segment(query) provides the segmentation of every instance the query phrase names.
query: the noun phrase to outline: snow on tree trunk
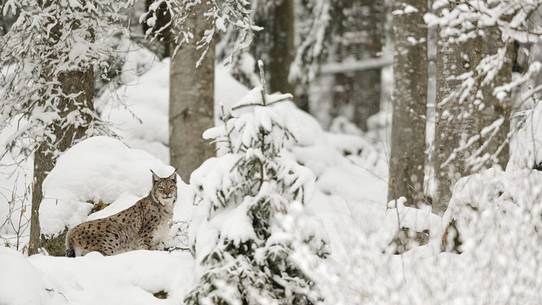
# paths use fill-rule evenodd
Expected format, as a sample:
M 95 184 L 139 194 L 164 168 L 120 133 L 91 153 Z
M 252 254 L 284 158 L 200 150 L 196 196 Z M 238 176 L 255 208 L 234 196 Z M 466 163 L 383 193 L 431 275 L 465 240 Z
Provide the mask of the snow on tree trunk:
M 267 73 L 269 88 L 270 92 L 293 92 L 293 86 L 289 80 L 290 66 L 294 59 L 295 54 L 294 35 L 295 37 L 294 26 L 294 0 L 265 1 L 256 1 L 255 25 L 263 27 L 263 30 L 255 34 L 255 38 L 252 44 L 252 53 L 254 58 L 263 60 L 268 68 Z M 298 107 L 308 111 L 308 104 L 298 104 Z
M 403 1 L 396 1 L 394 9 L 393 24 L 395 39 L 394 70 L 393 113 L 391 139 L 391 151 L 389 167 L 388 201 L 404 196 L 409 206 L 418 206 L 424 203 L 424 175 L 425 153 L 426 149 L 425 138 L 427 103 L 427 84 L 428 80 L 427 69 L 428 60 L 427 53 L 427 29 L 424 25 L 423 17 L 427 10 L 427 0 L 407 0 Z
M 84 120 L 83 124 L 60 126 L 57 125 L 52 128 L 58 141 L 55 144 L 57 153 L 53 153 L 48 149 L 47 145 L 41 145 L 34 155 L 34 176 L 32 186 L 32 214 L 29 247 L 29 255 L 37 252 L 36 242 L 50 254 L 59 256 L 64 255 L 65 251 L 62 239 L 61 248 L 52 248 L 47 246 L 46 239 L 39 234 L 39 207 L 43 197 L 42 184 L 45 179 L 56 163 L 57 154 L 59 152 L 63 152 L 85 137 L 88 127 L 94 118 L 90 114 L 94 109 L 93 103 L 94 85 L 94 73 L 93 69 L 88 69 L 84 71 L 73 71 L 64 73 L 58 77 L 64 94 L 74 94 L 78 96 L 74 99 L 62 99 L 59 103 L 60 117 L 67 118 L 69 114 L 75 111 L 82 111 L 86 114 L 80 118 Z
M 193 171 L 204 161 L 214 155 L 214 147 L 203 140 L 201 135 L 204 131 L 213 126 L 214 108 L 214 43 L 211 44 L 206 54 L 202 57 L 201 50 L 197 47 L 206 30 L 212 27 L 210 20 L 204 15 L 211 7 L 208 1 L 199 5 L 195 5 L 190 8 L 191 12 L 186 22 L 184 31 L 188 31 L 194 33 L 194 39 L 181 44 L 172 58 L 170 70 L 170 82 L 169 115 L 170 133 L 169 137 L 170 151 L 170 162 L 181 176 L 188 179 Z M 177 46 L 172 46 L 173 50 Z
M 341 23 L 338 32 L 337 60 L 344 62 L 351 60 L 362 60 L 374 58 L 381 56 L 384 39 L 385 8 L 384 1 L 361 0 L 359 1 L 347 1 L 340 3 L 338 13 L 339 17 L 337 22 Z M 351 113 L 350 117 L 356 125 L 362 129 L 367 131 L 367 121 L 370 116 L 379 112 L 381 96 L 381 72 L 379 68 L 365 71 L 336 75 L 331 117 L 335 117 L 345 113 Z
M 486 128 L 492 125 L 497 120 L 502 120 L 501 124 L 493 138 L 487 143 L 480 142 L 477 148 L 485 144 L 488 147 L 483 151 L 496 156 L 486 165 L 499 164 L 504 170 L 508 162 L 510 154 L 509 149 L 509 137 L 512 107 L 512 101 L 510 96 L 508 95 L 500 99 L 496 97 L 493 91 L 497 87 L 512 82 L 512 74 L 514 50 L 513 45 L 505 46 L 502 40 L 502 34 L 497 27 L 491 27 L 486 30 L 487 38 L 483 40 L 482 49 L 482 56 L 493 54 L 501 48 L 505 48 L 505 62 L 495 77 L 492 82 L 482 87 L 483 101 L 484 108 L 479 110 L 480 116 L 476 132 L 479 134 Z M 477 170 L 477 166 L 475 166 L 474 170 Z
M 39 212 L 40 204 L 43 198 L 42 184 L 48 174 L 55 166 L 58 153 L 65 151 L 85 136 L 89 125 L 93 119 L 89 112 L 80 118 L 86 121 L 82 124 L 63 126 L 55 125 L 51 127 L 57 140 L 54 144 L 56 150 L 52 151 L 48 142 L 40 145 L 34 154 L 34 159 L 32 187 L 31 224 L 30 230 L 29 249 L 29 255 L 37 253 L 40 246 L 43 246 L 44 239 L 40 237 Z M 58 104 L 59 114 L 61 118 L 66 118 L 72 111 L 93 111 L 94 77 L 94 73 L 92 69 L 88 69 L 85 71 L 78 71 L 66 72 L 59 76 L 60 86 L 65 94 L 73 94 L 78 96 L 74 99 L 64 98 Z M 63 255 L 64 249 L 46 249 L 49 254 L 58 255 Z
M 495 27 L 488 27 L 480 31 L 484 36 L 458 43 L 449 43 L 440 38 L 438 49 L 437 64 L 437 98 L 435 140 L 435 174 L 437 186 L 433 199 L 433 211 L 437 213 L 443 213 L 446 209 L 451 196 L 451 189 L 459 178 L 479 170 L 483 167 L 498 164 L 504 167 L 508 160 L 508 138 L 511 107 L 508 95 L 500 99 L 495 96 L 495 88 L 511 82 L 512 64 L 512 44 L 507 49 L 503 43 L 500 30 Z M 479 65 L 489 56 L 503 57 L 503 64 L 497 69 L 497 73 L 489 83 L 484 82 L 483 74 L 479 76 Z M 457 76 L 462 75 L 473 75 L 472 87 L 465 87 L 465 83 Z
M 91 67 L 83 70 L 78 70 L 63 72 L 58 75 L 59 88 L 64 96 L 58 98 L 57 107 L 58 114 L 61 119 L 66 119 L 69 124 L 64 125 L 58 120 L 49 127 L 52 131 L 54 135 L 53 139 L 54 143 L 42 143 L 38 148 L 34 154 L 34 159 L 32 189 L 31 220 L 29 246 L 28 249 L 28 255 L 36 254 L 39 248 L 43 243 L 40 235 L 39 212 L 40 205 L 43 198 L 42 185 L 49 172 L 53 169 L 59 153 L 63 152 L 85 136 L 88 128 L 93 119 L 91 114 L 94 110 L 93 106 L 94 84 L 94 73 Z M 61 38 L 63 29 L 57 24 L 53 29 L 51 38 L 48 42 L 54 45 L 58 43 Z M 72 122 L 70 116 L 74 112 L 78 112 L 82 115 L 78 118 L 79 122 Z M 45 71 L 54 71 L 53 67 L 46 67 Z M 62 255 L 63 250 L 60 252 L 54 251 L 56 255 Z M 43 77 L 47 79 L 51 75 L 44 74 Z M 77 97 L 64 97 L 72 95 Z M 50 149 L 52 145 L 55 149 Z
M 444 165 L 456 147 L 460 145 L 461 137 L 467 137 L 472 129 L 471 118 L 462 118 L 461 114 L 466 112 L 467 104 L 461 104 L 454 100 L 444 101 L 460 84 L 462 81 L 451 79 L 455 76 L 468 72 L 468 66 L 472 66 L 474 62 L 462 56 L 472 56 L 474 52 L 472 44 L 459 46 L 453 45 L 448 45 L 439 39 L 437 53 L 437 77 L 436 84 L 437 88 L 435 138 L 434 142 L 435 150 L 435 177 L 437 181 L 437 188 L 433 198 L 433 211 L 437 213 L 443 213 L 446 209 L 449 200 L 451 196 L 451 189 L 453 185 L 460 177 L 465 175 L 464 156 L 456 156 L 453 161 L 445 166 Z

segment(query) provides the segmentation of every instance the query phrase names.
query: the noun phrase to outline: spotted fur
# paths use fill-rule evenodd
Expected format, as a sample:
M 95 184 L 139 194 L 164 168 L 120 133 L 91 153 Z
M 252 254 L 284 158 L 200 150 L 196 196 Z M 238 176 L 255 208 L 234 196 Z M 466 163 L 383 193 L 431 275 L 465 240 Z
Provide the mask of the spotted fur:
M 133 250 L 143 249 L 152 250 L 160 249 L 167 237 L 173 213 L 173 207 L 177 197 L 176 175 L 175 171 L 170 177 L 161 178 L 152 171 L 153 181 L 153 187 L 147 196 L 139 200 L 136 204 L 129 208 L 109 217 L 86 222 L 78 225 L 67 232 L 66 239 L 66 256 L 81 256 L 96 250 L 104 255 L 113 255 Z

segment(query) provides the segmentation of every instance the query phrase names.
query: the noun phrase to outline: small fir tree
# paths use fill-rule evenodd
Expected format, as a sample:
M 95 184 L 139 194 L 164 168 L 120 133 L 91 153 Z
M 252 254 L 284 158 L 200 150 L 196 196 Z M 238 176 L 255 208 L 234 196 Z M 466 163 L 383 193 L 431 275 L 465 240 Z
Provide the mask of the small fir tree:
M 200 207 L 208 208 L 206 212 L 207 221 L 212 227 L 217 228 L 216 238 L 207 246 L 195 251 L 202 268 L 202 274 L 196 285 L 186 297 L 185 302 L 190 305 L 209 304 L 315 304 L 320 298 L 315 284 L 307 275 L 293 256 L 302 246 L 304 251 L 308 249 L 319 258 L 327 257 L 326 243 L 311 230 L 299 228 L 303 233 L 294 232 L 284 219 L 292 211 L 298 215 L 299 207 L 304 201 L 314 181 L 313 174 L 294 160 L 287 150 L 295 141 L 294 135 L 284 126 L 283 118 L 277 115 L 274 106 L 291 98 L 291 95 L 266 95 L 264 85 L 254 89 L 228 114 L 223 112 L 221 116 L 223 124 L 205 131 L 204 137 L 217 143 L 219 157 L 209 159 L 191 176 L 191 183 L 196 189 Z

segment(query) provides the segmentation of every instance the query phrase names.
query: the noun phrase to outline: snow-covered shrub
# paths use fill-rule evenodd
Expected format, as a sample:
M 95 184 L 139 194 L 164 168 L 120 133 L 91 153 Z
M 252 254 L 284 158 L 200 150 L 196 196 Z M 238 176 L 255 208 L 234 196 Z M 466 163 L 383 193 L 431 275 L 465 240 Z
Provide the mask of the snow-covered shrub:
M 296 249 L 291 232 L 287 231 L 283 221 L 293 208 L 298 210 L 312 192 L 314 177 L 310 170 L 298 164 L 287 149 L 296 141 L 291 132 L 285 128 L 284 117 L 276 114 L 275 107 L 283 101 L 289 99 L 291 95 L 265 95 L 259 87 L 250 92 L 240 103 L 233 107 L 233 112 L 222 114 L 223 123 L 206 131 L 203 137 L 214 140 L 218 147 L 219 156 L 208 160 L 192 174 L 190 182 L 197 195 L 195 199 L 205 220 L 198 226 L 195 245 L 197 263 L 201 264 L 201 275 L 197 284 L 185 299 L 187 304 L 313 304 L 320 300 L 315 285 L 293 258 Z M 327 254 L 326 244 L 311 228 L 301 230 L 304 242 L 316 256 L 323 257 Z

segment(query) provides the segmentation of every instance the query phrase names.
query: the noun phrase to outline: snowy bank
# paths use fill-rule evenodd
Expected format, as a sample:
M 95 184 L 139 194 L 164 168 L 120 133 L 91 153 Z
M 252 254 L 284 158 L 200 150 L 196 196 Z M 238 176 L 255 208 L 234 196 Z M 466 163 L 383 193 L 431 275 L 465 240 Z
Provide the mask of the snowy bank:
M 57 305 L 70 304 L 91 305 L 95 304 L 110 305 L 128 304 L 132 305 L 173 304 L 180 304 L 193 280 L 192 276 L 193 262 L 191 256 L 186 253 L 171 253 L 156 251 L 135 251 L 114 256 L 105 257 L 95 252 L 84 257 L 73 258 L 55 257 L 36 255 L 28 258 L 11 249 L 0 247 L 0 304 L 19 305 Z M 167 299 L 161 299 L 155 296 L 158 292 Z

